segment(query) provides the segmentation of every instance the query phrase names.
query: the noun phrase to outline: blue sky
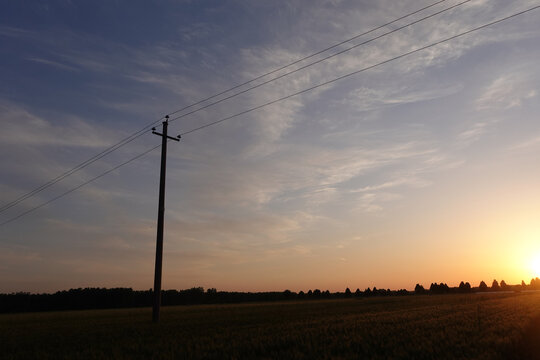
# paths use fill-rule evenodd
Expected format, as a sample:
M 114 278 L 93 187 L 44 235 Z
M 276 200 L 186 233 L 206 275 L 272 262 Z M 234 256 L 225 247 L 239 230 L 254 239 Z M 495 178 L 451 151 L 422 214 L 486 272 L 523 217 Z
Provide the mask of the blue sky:
M 531 270 L 540 253 L 540 218 L 537 155 L 540 148 L 539 95 L 540 9 L 222 123 L 184 136 L 180 143 L 169 143 L 163 288 L 214 287 L 224 290 L 295 290 L 379 287 L 413 288 L 415 283 L 505 280 L 511 284 L 537 275 Z M 0 202 L 6 203 L 57 176 L 164 115 L 435 2 L 415 0 L 395 1 L 101 1 L 82 3 L 67 1 L 4 2 L 0 7 L 0 117 L 3 129 L 0 135 Z M 152 287 L 160 151 L 155 151 L 69 195 L 0 228 L 0 291 L 53 291 L 72 287 L 103 286 Z M 508 15 L 539 5 L 539 1 L 472 0 L 451 10 L 202 111 L 171 122 L 170 133 L 177 134 L 369 66 Z M 0 215 L 4 222 L 159 144 L 160 139 L 149 132 L 119 150 Z M 429 9 L 337 48 L 336 52 L 460 2 L 447 0 Z

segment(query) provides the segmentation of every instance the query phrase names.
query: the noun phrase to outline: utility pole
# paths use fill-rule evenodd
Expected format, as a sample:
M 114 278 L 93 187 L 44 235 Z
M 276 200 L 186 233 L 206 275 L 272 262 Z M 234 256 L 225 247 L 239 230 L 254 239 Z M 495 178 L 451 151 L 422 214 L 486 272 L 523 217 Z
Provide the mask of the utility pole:
M 159 320 L 161 301 L 161 290 L 162 268 L 163 245 L 164 223 L 164 217 L 165 207 L 164 203 L 165 199 L 166 160 L 168 139 L 176 141 L 180 140 L 180 134 L 177 138 L 167 136 L 167 131 L 169 116 L 167 115 L 163 124 L 163 133 L 161 134 L 155 131 L 156 129 L 152 127 L 152 133 L 162 137 L 161 154 L 161 161 L 160 180 L 159 195 L 158 214 L 157 229 L 156 252 L 155 268 L 154 287 L 153 312 L 152 316 L 153 322 L 158 322 Z

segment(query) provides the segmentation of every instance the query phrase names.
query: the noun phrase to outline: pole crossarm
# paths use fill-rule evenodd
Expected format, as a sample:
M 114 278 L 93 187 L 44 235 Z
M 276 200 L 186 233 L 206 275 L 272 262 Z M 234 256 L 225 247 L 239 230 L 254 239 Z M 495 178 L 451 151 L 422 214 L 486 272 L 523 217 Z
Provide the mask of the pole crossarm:
M 164 133 L 161 133 L 157 132 L 155 127 L 152 127 L 152 133 L 156 135 L 164 137 L 171 140 L 178 141 L 180 140 L 181 136 L 181 135 L 176 136 L 178 137 L 171 137 L 167 135 L 167 128 L 169 119 L 169 115 L 167 115 L 165 116 L 165 120 L 163 123 L 163 127 Z
M 179 134 L 177 137 L 165 136 L 168 139 L 176 141 L 179 141 L 181 137 Z M 152 128 L 153 131 L 152 132 L 153 134 L 161 136 L 164 136 L 164 135 L 155 131 L 155 128 Z

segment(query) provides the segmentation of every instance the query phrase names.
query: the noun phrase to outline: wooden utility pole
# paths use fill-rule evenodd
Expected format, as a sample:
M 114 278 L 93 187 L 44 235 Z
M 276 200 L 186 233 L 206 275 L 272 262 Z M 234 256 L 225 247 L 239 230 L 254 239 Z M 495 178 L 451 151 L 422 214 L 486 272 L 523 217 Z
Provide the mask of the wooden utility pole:
M 179 141 L 180 136 L 176 137 L 169 137 L 167 134 L 168 121 L 169 117 L 167 114 L 166 119 L 162 124 L 163 126 L 163 133 L 161 134 L 155 131 L 155 128 L 152 128 L 152 133 L 162 137 L 161 156 L 160 184 L 159 191 L 158 217 L 157 226 L 156 254 L 155 267 L 154 288 L 153 311 L 152 318 L 154 323 L 159 321 L 161 301 L 161 290 L 162 268 L 163 244 L 164 225 L 165 199 L 166 160 L 168 139 L 176 141 Z

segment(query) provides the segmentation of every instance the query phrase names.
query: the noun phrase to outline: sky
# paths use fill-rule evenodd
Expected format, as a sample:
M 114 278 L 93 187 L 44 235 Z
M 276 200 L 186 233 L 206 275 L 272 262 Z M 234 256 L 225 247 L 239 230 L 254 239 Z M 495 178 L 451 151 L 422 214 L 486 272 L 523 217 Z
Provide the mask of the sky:
M 343 290 L 372 287 L 398 289 L 440 281 L 456 287 L 462 280 L 477 286 L 480 281 L 504 280 L 510 284 L 540 276 L 540 196 L 538 156 L 540 149 L 540 8 L 404 57 L 398 56 L 540 4 L 538 0 L 472 0 L 410 26 L 401 27 L 459 3 L 448 0 L 218 97 L 215 101 L 319 60 L 314 64 L 187 116 L 187 109 L 171 116 L 169 135 L 183 134 L 181 141 L 168 143 L 163 279 L 163 289 L 208 288 L 231 291 Z M 3 1 L 0 6 L 0 205 L 8 203 L 78 165 L 135 132 L 173 112 L 437 2 L 418 0 L 369 0 L 187 1 L 57 1 Z M 159 148 L 64 196 L 0 227 L 0 292 L 48 292 L 81 287 L 129 287 L 146 290 L 153 287 L 160 158 Z M 2 223 L 52 199 L 160 144 L 161 138 L 147 131 L 135 140 L 50 187 L 0 213 Z M 366 68 L 358 73 L 235 117 L 231 116 Z M 374 38 L 378 38 L 328 59 L 322 58 Z M 189 131 L 224 118 L 230 119 L 195 132 Z

